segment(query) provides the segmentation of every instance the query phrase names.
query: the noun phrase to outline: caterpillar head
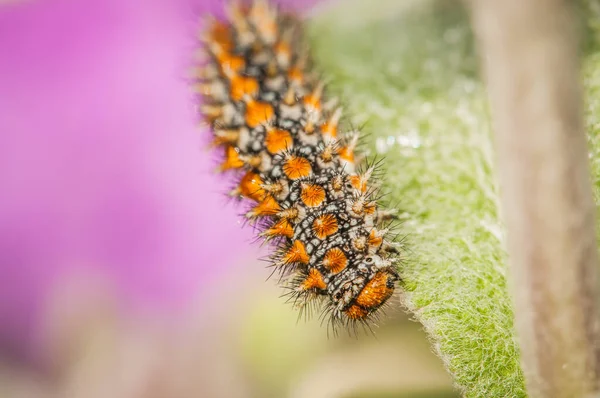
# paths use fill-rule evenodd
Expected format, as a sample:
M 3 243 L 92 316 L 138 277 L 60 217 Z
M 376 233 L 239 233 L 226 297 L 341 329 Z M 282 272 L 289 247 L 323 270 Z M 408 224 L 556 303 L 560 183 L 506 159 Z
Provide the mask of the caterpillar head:
M 377 255 L 370 255 L 354 259 L 355 265 L 350 264 L 336 277 L 335 282 L 328 286 L 328 293 L 331 300 L 331 310 L 333 318 L 339 320 L 344 319 L 352 321 L 366 321 L 370 315 L 384 304 L 392 295 L 399 277 L 391 262 Z

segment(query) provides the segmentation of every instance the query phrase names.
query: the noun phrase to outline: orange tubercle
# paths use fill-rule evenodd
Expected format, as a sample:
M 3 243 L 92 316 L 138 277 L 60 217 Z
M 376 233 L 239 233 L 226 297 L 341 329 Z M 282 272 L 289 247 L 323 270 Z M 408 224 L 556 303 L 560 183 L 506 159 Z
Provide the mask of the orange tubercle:
M 328 236 L 334 234 L 338 229 L 338 225 L 336 217 L 332 214 L 325 214 L 318 217 L 314 220 L 312 228 L 316 236 L 320 239 L 324 239 Z
M 291 52 L 290 47 L 288 43 L 284 41 L 281 41 L 277 43 L 275 47 L 275 51 L 278 56 L 284 57 L 288 59 L 291 57 Z
M 226 52 L 222 52 L 216 56 L 219 64 L 219 65 L 225 74 L 228 75 L 239 72 L 245 65 L 245 61 L 243 57 L 237 56 L 232 55 Z
M 334 125 L 329 122 L 326 122 L 321 125 L 321 131 L 324 137 L 325 136 L 331 138 L 336 138 L 337 136 L 337 125 Z
M 352 163 L 354 162 L 354 148 L 347 146 L 348 147 L 343 147 L 338 153 L 341 159 L 345 160 Z
M 292 238 L 294 234 L 294 231 L 292 226 L 288 220 L 284 218 L 282 218 L 274 224 L 267 230 L 262 234 L 269 237 L 278 236 L 285 236 L 289 238 Z
M 311 207 L 315 207 L 321 205 L 325 199 L 326 195 L 325 190 L 321 186 L 314 184 L 303 184 L 301 194 L 301 199 L 303 203 L 307 206 Z
M 364 212 L 369 215 L 371 215 L 375 213 L 377 207 L 375 202 L 372 201 L 365 204 L 364 208 Z
M 228 146 L 225 150 L 225 161 L 221 165 L 219 169 L 222 171 L 240 168 L 244 166 L 244 162 L 240 159 L 238 151 L 232 146 Z
M 306 107 L 312 110 L 320 110 L 321 106 L 321 99 L 323 92 L 324 85 L 321 81 L 316 87 L 312 93 L 308 95 L 304 98 L 304 103 Z
M 355 304 L 344 311 L 347 316 L 351 319 L 362 319 L 368 316 L 368 311 Z
M 254 128 L 262 124 L 269 122 L 274 116 L 274 110 L 272 106 L 268 103 L 255 101 L 248 101 L 246 105 L 246 109 L 245 120 L 249 127 Z
M 275 154 L 282 151 L 289 149 L 293 146 L 293 139 L 291 135 L 288 131 L 279 129 L 270 129 L 266 134 L 265 145 L 267 149 L 271 154 Z
M 372 229 L 370 233 L 368 243 L 370 247 L 378 248 L 377 247 L 381 246 L 383 239 L 380 232 L 375 229 Z
M 366 181 L 359 175 L 351 175 L 349 178 L 351 184 L 358 190 L 362 192 L 365 192 L 367 188 L 367 181 Z
M 388 279 L 391 275 L 386 272 L 382 272 L 380 271 L 367 283 L 357 298 L 355 303 L 361 307 L 367 309 L 376 309 L 393 294 L 394 289 L 387 286 Z
M 338 273 L 342 271 L 347 265 L 347 260 L 346 256 L 341 249 L 337 248 L 333 248 L 328 251 L 325 255 L 322 261 L 324 266 L 328 269 L 333 273 Z
M 304 98 L 304 103 L 307 108 L 314 110 L 319 110 L 320 108 L 320 97 L 317 96 L 313 94 L 310 94 Z
M 341 108 L 338 108 L 330 118 L 330 119 L 321 125 L 321 131 L 324 137 L 327 137 L 333 139 L 337 137 L 337 130 L 338 124 L 342 114 Z
M 240 181 L 239 189 L 241 194 L 246 197 L 252 199 L 256 201 L 260 201 L 265 197 L 265 192 L 262 186 L 263 182 L 259 175 L 249 170 Z
M 322 290 L 326 289 L 326 285 L 321 274 L 316 268 L 311 268 L 306 278 L 303 282 L 301 286 L 303 290 L 317 289 Z
M 206 34 L 206 38 L 211 41 L 219 45 L 223 50 L 228 51 L 232 48 L 231 35 L 231 31 L 229 26 L 223 23 L 218 21 L 214 21 L 211 26 L 208 30 Z
M 380 307 L 393 293 L 394 289 L 387 286 L 388 279 L 390 278 L 390 274 L 386 272 L 380 271 L 367 283 L 358 296 L 354 304 L 344 311 L 348 317 L 355 320 L 366 318 L 370 312 Z
M 300 240 L 296 240 L 285 254 L 282 259 L 284 264 L 299 263 L 307 264 L 309 262 L 309 258 L 306 252 L 304 245 Z
M 295 156 L 290 156 L 286 161 L 283 166 L 283 170 L 287 177 L 293 180 L 311 175 L 312 169 L 310 163 L 306 158 Z
M 275 199 L 271 196 L 267 196 L 254 207 L 250 213 L 251 216 L 271 216 L 277 214 L 281 209 L 279 205 Z
M 235 76 L 231 78 L 230 85 L 230 90 L 231 98 L 236 101 L 239 101 L 247 95 L 253 97 L 258 93 L 259 89 L 259 85 L 256 79 L 250 77 L 240 76 Z
M 292 67 L 288 72 L 288 77 L 291 81 L 295 83 L 300 84 L 303 82 L 303 78 L 304 78 L 302 70 L 298 67 Z

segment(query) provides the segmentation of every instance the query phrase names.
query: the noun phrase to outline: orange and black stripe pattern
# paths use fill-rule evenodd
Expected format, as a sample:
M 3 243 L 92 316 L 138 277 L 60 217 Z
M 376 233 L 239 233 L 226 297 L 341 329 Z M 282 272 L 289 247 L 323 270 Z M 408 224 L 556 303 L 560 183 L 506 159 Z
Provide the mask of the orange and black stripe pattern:
M 296 17 L 282 13 L 278 8 L 264 0 L 257 0 L 246 6 L 233 2 L 227 5 L 228 21 L 211 20 L 201 35 L 208 61 L 197 69 L 197 89 L 202 96 L 201 114 L 212 127 L 213 143 L 224 156 L 218 170 L 229 173 L 238 181 L 232 195 L 247 199 L 254 204 L 245 216 L 261 228 L 261 237 L 274 243 L 276 249 L 271 257 L 274 267 L 281 273 L 292 300 L 303 309 L 314 303 L 320 304 L 331 325 L 366 323 L 392 295 L 399 277 L 394 263 L 398 253 L 386 227 L 394 212 L 379 210 L 376 203 L 378 191 L 373 181 L 374 165 L 367 165 L 362 172 L 356 167 L 358 132 L 342 132 L 339 124 L 342 113 L 335 100 L 326 100 L 324 86 L 309 69 L 309 59 L 301 38 L 301 23 Z

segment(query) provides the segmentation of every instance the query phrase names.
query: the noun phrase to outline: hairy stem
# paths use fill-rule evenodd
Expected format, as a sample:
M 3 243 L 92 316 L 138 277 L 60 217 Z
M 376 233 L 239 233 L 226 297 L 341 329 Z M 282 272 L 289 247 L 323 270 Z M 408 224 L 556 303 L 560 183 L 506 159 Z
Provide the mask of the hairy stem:
M 582 113 L 582 94 L 579 82 L 579 61 L 577 31 L 572 3 L 565 0 L 473 0 L 471 4 L 473 21 L 488 87 L 494 121 L 502 203 L 508 234 L 508 242 L 517 331 L 528 392 L 531 397 L 584 397 L 597 395 L 600 354 L 598 342 L 598 256 L 595 238 L 595 218 Z

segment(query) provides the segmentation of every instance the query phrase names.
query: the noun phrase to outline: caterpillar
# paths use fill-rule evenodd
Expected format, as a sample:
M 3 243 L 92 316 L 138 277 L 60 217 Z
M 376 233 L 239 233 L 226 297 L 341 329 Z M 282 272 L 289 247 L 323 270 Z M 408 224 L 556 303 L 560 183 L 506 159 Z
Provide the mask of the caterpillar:
M 338 325 L 352 326 L 361 323 L 368 326 L 393 294 L 399 278 L 397 263 L 399 250 L 389 230 L 390 220 L 395 219 L 395 211 L 378 209 L 377 202 L 380 189 L 374 181 L 378 163 L 363 162 L 357 150 L 359 135 L 357 131 L 342 132 L 340 125 L 342 111 L 335 98 L 326 100 L 324 84 L 311 69 L 311 60 L 303 39 L 301 19 L 264 0 L 255 0 L 248 5 L 230 1 L 226 6 L 226 20 L 210 18 L 200 35 L 205 62 L 196 68 L 195 87 L 200 96 L 199 112 L 212 131 L 212 147 L 223 155 L 218 171 L 232 175 L 237 184 L 230 194 L 252 204 L 244 217 L 259 230 L 258 237 L 275 245 L 269 261 L 287 290 L 285 295 L 303 311 L 317 305 L 321 307 L 323 319 L 335 330 Z

